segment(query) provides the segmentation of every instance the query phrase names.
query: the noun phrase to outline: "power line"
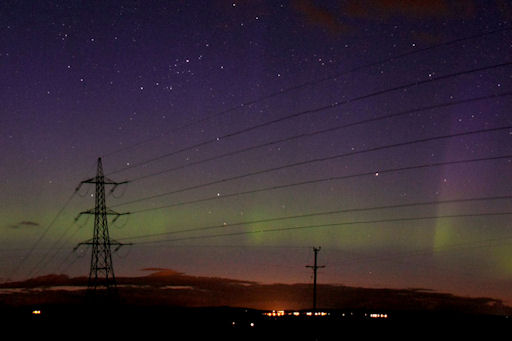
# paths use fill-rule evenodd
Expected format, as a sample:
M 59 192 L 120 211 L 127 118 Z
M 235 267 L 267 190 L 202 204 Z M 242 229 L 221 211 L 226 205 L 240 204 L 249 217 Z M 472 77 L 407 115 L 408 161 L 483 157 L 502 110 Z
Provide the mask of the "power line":
M 161 209 L 200 203 L 208 201 L 216 200 L 263 192 L 287 188 L 304 185 L 314 184 L 322 182 L 335 181 L 368 176 L 375 176 L 375 171 L 369 171 L 360 173 L 309 180 L 294 183 L 279 185 L 252 190 L 227 194 L 220 196 L 214 196 L 188 201 L 175 203 L 163 206 L 132 211 L 131 214 L 151 211 Z M 481 158 L 432 163 L 388 169 L 378 170 L 378 174 L 387 174 L 405 171 L 430 168 L 443 166 L 454 165 L 478 162 L 499 160 L 512 158 L 512 155 L 505 155 L 501 156 L 496 156 Z
M 380 121 L 407 115 L 418 112 L 436 109 L 463 104 L 473 103 L 475 102 L 508 96 L 512 95 L 512 92 L 503 92 L 505 93 L 493 94 L 449 102 L 445 102 L 433 105 L 416 108 L 391 114 L 340 125 L 327 128 L 299 134 L 276 140 L 221 154 L 216 156 L 188 163 L 184 165 L 177 166 L 141 176 L 131 179 L 131 182 L 133 182 L 171 172 L 184 169 L 193 166 L 212 161 L 215 161 L 227 157 L 233 156 L 250 151 L 302 138 L 312 137 L 318 135 L 356 126 Z
M 80 187 L 77 187 L 67 200 L 65 202 L 61 208 L 54 217 L 53 219 L 47 226 L 36 242 L 33 245 L 13 270 L 8 277 L 12 278 L 27 260 L 32 254 L 37 247 L 37 246 L 42 240 L 46 235 L 69 204 L 75 195 L 80 195 L 79 191 Z M 54 243 L 51 248 L 49 248 L 47 252 L 44 256 L 44 259 L 51 250 L 55 248 L 56 243 Z M 29 272 L 32 273 L 34 269 Z M 60 240 L 63 236 L 58 239 Z M 63 233 L 66 234 L 66 231 Z
M 318 84 L 326 81 L 335 79 L 344 76 L 348 74 L 407 57 L 418 54 L 441 47 L 447 46 L 503 32 L 511 30 L 512 27 L 505 27 L 496 30 L 488 31 L 432 45 L 428 47 L 407 52 L 391 57 L 352 68 L 352 69 L 314 80 L 301 83 L 297 85 L 286 88 L 255 99 L 244 102 L 240 104 L 212 114 L 200 119 L 189 122 L 167 132 L 165 136 L 173 132 L 188 128 L 206 121 L 217 118 L 237 110 L 257 103 L 283 94 L 309 86 Z M 106 157 L 129 149 L 134 148 L 146 143 L 153 141 L 162 136 L 153 137 L 113 151 L 104 155 Z
M 54 223 L 52 222 L 47 228 L 46 230 L 36 243 L 37 245 L 40 241 L 48 231 L 49 227 Z M 311 84 L 329 79 L 330 78 L 326 78 L 312 82 L 307 82 Z M 420 50 L 416 51 L 414 51 L 410 53 L 403 54 L 403 56 L 412 54 L 420 52 Z M 287 89 L 286 91 L 290 91 L 294 89 L 295 88 L 302 86 L 303 85 L 299 85 L 292 88 Z M 32 253 L 35 246 L 34 246 L 28 254 L 27 257 L 30 257 L 31 253 Z M 414 85 L 418 85 L 423 83 L 425 81 L 422 81 L 414 83 Z M 458 39 L 458 41 L 469 39 L 470 38 L 465 38 L 463 39 Z M 392 57 L 394 58 L 389 58 L 390 61 L 399 57 Z M 382 61 L 380 62 L 374 63 L 374 65 L 376 65 L 380 63 L 382 63 Z M 350 100 L 347 103 L 351 101 L 358 100 L 357 97 L 356 99 Z M 427 81 L 431 81 L 435 79 L 430 79 L 428 80 L 424 80 Z M 506 30 L 504 28 L 503 30 L 498 30 L 494 32 Z M 341 74 L 339 75 L 330 79 L 332 79 L 340 76 Z M 371 66 L 370 65 L 361 67 L 360 68 Z M 26 260 L 24 259 L 23 258 L 22 263 Z M 431 48 L 427 48 L 423 50 L 430 49 Z M 281 94 L 284 91 L 280 91 Z M 336 105 L 340 105 L 337 102 Z M 382 174 L 385 171 L 381 171 Z M 487 34 L 492 34 L 490 33 L 484 33 Z M 442 45 L 444 44 L 440 44 L 438 45 Z M 222 180 L 220 181 L 224 181 L 226 180 Z M 278 93 L 274 94 L 277 95 Z M 60 213 L 59 211 L 58 216 Z M 440 78 L 435 78 L 438 79 Z
M 133 243 L 134 245 L 163 243 L 189 240 L 206 239 L 224 237 L 228 237 L 252 234 L 274 232 L 279 232 L 297 230 L 334 227 L 337 226 L 342 226 L 364 224 L 374 224 L 396 222 L 418 221 L 427 220 L 462 218 L 491 217 L 512 215 L 512 212 L 505 212 L 481 213 L 460 214 L 444 215 L 399 218 L 370 220 L 341 222 L 322 224 L 304 225 L 300 226 L 284 227 L 268 229 L 263 229 L 247 231 L 241 231 L 197 236 L 193 236 L 171 239 Z
M 61 248 L 56 247 L 57 245 L 65 236 L 71 229 L 72 226 L 76 224 L 75 220 L 68 229 L 67 227 L 64 232 L 60 236 L 52 245 L 48 250 L 43 256 L 39 258 L 39 260 L 32 268 L 29 272 L 27 276 L 29 278 L 35 273 L 41 272 L 43 265 L 42 265 L 45 261 L 47 262 L 47 263 L 51 261 L 61 249 Z M 46 260 L 47 258 L 51 251 L 55 251 L 52 257 L 51 257 L 46 261 Z
M 284 220 L 308 218 L 320 216 L 334 215 L 343 213 L 362 212 L 369 211 L 393 209 L 414 207 L 434 205 L 439 205 L 474 202 L 481 201 L 486 201 L 505 200 L 512 199 L 512 195 L 510 196 L 500 196 L 484 197 L 466 198 L 445 200 L 427 201 L 411 203 L 387 205 L 357 208 L 349 208 L 334 210 L 307 213 L 305 214 L 293 215 L 271 218 L 262 219 L 224 224 L 205 226 L 201 227 L 184 229 L 166 232 L 140 235 L 136 236 L 121 238 L 118 240 L 129 240 L 142 239 L 154 237 L 166 236 L 176 234 L 202 231 L 214 229 L 226 228 L 230 228 L 234 226 L 256 224 L 272 222 Z
M 40 262 L 37 268 L 35 273 L 29 273 L 29 277 L 35 274 L 41 273 L 44 268 L 58 255 L 59 251 L 66 249 L 70 249 L 63 246 L 58 247 L 54 246 L 48 250 L 46 254 L 42 257 Z M 74 229 L 72 234 L 67 235 L 73 226 L 77 225 L 78 219 L 75 219 L 73 222 L 63 233 L 56 241 L 54 244 L 55 245 L 62 241 L 62 246 L 66 243 L 76 235 L 85 225 L 81 226 L 80 225 Z M 55 251 L 51 257 L 47 259 L 48 255 L 53 250 Z M 44 262 L 46 260 L 45 264 L 40 265 L 40 263 Z M 67 255 L 66 259 L 69 257 Z M 73 253 L 73 251 L 70 252 Z M 59 268 L 61 267 L 56 267 Z
M 466 132 L 425 138 L 382 146 L 375 147 L 363 150 L 344 153 L 323 157 L 297 162 L 275 167 L 252 172 L 230 177 L 224 178 L 207 183 L 190 186 L 175 190 L 149 196 L 129 201 L 112 206 L 116 207 L 171 195 L 197 189 L 213 185 L 241 179 L 249 177 L 268 173 L 290 168 L 300 166 L 308 165 L 314 163 L 323 162 L 350 156 L 373 152 L 416 144 L 451 138 L 499 131 L 512 129 L 512 126 L 504 126 L 506 127 L 501 127 L 482 129 Z
M 56 268 L 58 273 L 66 272 L 74 263 L 80 259 L 86 257 L 85 253 L 81 255 L 79 253 L 78 256 L 74 250 L 71 250 L 67 255 Z M 71 256 L 75 256 L 66 266 L 64 269 L 63 267 L 68 261 Z
M 214 138 L 198 143 L 194 145 L 182 148 L 172 152 L 163 154 L 159 156 L 112 171 L 109 175 L 135 168 L 175 155 L 182 152 L 191 150 L 229 138 L 231 138 L 248 132 L 302 116 L 316 113 L 350 103 L 352 103 L 388 93 L 433 82 L 444 80 L 455 77 L 504 67 L 512 65 L 512 61 L 503 63 L 461 71 L 437 77 L 432 77 L 417 81 L 404 84 L 390 88 L 376 91 L 349 99 L 335 102 L 321 107 L 306 110 L 287 115 L 282 117 L 258 124 Z
M 29 250 L 15 267 L 9 275 L 8 278 L 12 278 L 23 265 L 32 254 L 42 240 L 46 235 L 69 204 L 79 189 L 75 189 L 75 190 L 68 198 L 64 204 L 51 221 L 46 227 L 40 235 L 38 239 L 37 239 Z
M 167 234 L 205 230 L 209 228 L 226 227 L 230 227 L 235 225 L 250 224 L 296 218 L 316 216 L 326 214 L 332 214 L 348 212 L 385 209 L 392 208 L 401 208 L 418 206 L 422 205 L 455 203 L 481 201 L 482 200 L 499 200 L 512 198 L 512 196 L 503 196 L 499 197 L 492 197 L 472 198 L 447 200 L 436 202 L 424 202 L 407 204 L 389 205 L 366 208 L 360 208 L 323 212 L 292 216 L 266 219 L 246 222 L 233 223 L 226 226 L 222 225 L 193 229 L 177 231 L 152 235 L 140 236 L 138 237 L 161 236 Z M 303 226 L 293 227 L 293 229 L 311 228 L 316 227 L 332 226 L 332 224 L 328 224 L 326 225 Z M 169 241 L 193 239 L 204 239 L 200 236 L 196 237 L 175 239 Z M 404 221 L 409 218 L 401 218 L 396 220 L 381 220 L 378 222 Z M 142 242 L 143 245 L 147 245 L 156 243 L 160 243 L 160 241 L 149 241 L 147 242 Z M 233 233 L 219 235 L 218 237 L 235 235 Z M 445 217 L 462 217 L 462 215 L 451 215 L 449 216 L 442 216 Z M 216 235 L 209 235 L 204 237 L 205 238 L 213 238 L 218 236 Z M 424 220 L 429 218 L 423 217 L 418 218 L 412 218 Z M 241 234 L 246 234 L 246 232 L 238 233 L 235 232 L 236 235 Z M 479 216 L 488 216 L 488 214 L 479 214 Z M 257 231 L 255 232 L 267 232 L 267 230 Z M 409 254 L 416 255 L 418 251 Z M 140 242 L 135 244 L 140 246 Z M 364 222 L 355 222 L 359 224 Z M 130 239 L 134 239 L 137 237 L 129 238 Z M 282 230 L 281 228 L 275 231 Z M 253 233 L 252 231 L 247 233 Z
M 71 224 L 68 228 L 66 228 L 59 238 L 55 241 L 52 247 L 48 248 L 47 252 L 41 257 L 39 262 L 31 271 L 28 276 L 29 277 L 41 273 L 44 268 L 58 255 L 59 251 L 65 249 L 69 249 L 62 246 L 58 247 L 56 246 L 59 242 L 63 245 L 76 235 L 80 230 L 82 228 L 87 224 L 88 218 L 82 227 L 79 225 L 77 229 L 76 227 L 71 235 L 66 235 L 72 230 L 71 228 L 75 225 L 77 225 L 78 219 L 81 215 L 78 215 Z M 51 251 L 55 251 L 51 257 L 47 259 L 47 258 Z M 118 217 L 123 214 L 118 214 L 113 221 Z M 67 255 L 63 262 L 65 262 L 68 257 Z M 58 268 L 62 267 L 62 262 L 61 264 Z M 70 252 L 73 254 L 73 251 Z M 40 264 L 44 262 L 44 264 Z

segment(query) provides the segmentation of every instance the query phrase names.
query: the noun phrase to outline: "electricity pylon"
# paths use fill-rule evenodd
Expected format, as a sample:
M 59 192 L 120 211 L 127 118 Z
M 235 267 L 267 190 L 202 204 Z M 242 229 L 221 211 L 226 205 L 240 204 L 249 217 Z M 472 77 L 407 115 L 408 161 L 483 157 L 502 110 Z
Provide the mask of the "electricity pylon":
M 313 247 L 314 255 L 314 265 L 306 265 L 307 268 L 312 268 L 313 270 L 313 275 L 314 279 L 313 286 L 313 311 L 316 311 L 317 299 L 317 269 L 326 267 L 324 265 L 320 266 L 317 265 L 317 255 L 318 253 L 321 249 L 321 247 Z
M 121 182 L 115 182 L 109 179 L 104 176 L 101 158 L 98 158 L 96 176 L 92 178 L 82 181 L 77 188 L 77 190 L 84 184 L 95 184 L 95 204 L 94 208 L 79 213 L 75 220 L 76 220 L 83 214 L 94 214 L 94 223 L 93 238 L 79 244 L 73 249 L 75 250 L 82 245 L 91 245 L 92 249 L 88 285 L 88 294 L 93 301 L 97 301 L 102 296 L 108 300 L 115 300 L 117 297 L 117 288 L 112 259 L 112 255 L 111 246 L 115 246 L 115 252 L 122 246 L 126 245 L 110 239 L 108 227 L 107 215 L 115 215 L 114 221 L 118 216 L 130 213 L 118 213 L 106 207 L 105 190 L 105 185 L 113 185 L 111 192 L 119 185 L 127 183 L 127 181 Z M 104 289 L 99 296 L 99 289 Z

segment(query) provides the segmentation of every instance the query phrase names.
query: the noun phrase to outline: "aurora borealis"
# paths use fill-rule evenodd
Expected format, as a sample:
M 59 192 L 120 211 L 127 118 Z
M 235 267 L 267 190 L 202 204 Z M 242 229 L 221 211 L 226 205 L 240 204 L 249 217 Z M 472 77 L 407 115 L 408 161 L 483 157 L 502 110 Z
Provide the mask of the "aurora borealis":
M 94 205 L 94 189 L 85 185 L 73 193 L 80 181 L 94 176 L 97 158 L 101 156 L 106 175 L 117 181 L 130 181 L 107 195 L 107 206 L 118 212 L 131 212 L 110 223 L 111 238 L 134 245 L 121 247 L 113 256 L 116 275 L 134 275 L 149 267 L 171 268 L 185 273 L 275 283 L 310 282 L 313 246 L 321 246 L 319 281 L 367 287 L 424 288 L 465 295 L 497 297 L 512 305 L 512 243 L 511 218 L 512 116 L 510 112 L 512 88 L 512 6 L 506 1 L 324 1 L 302 0 L 278 1 L 203 1 L 148 2 L 134 1 L 4 1 L 0 6 L 0 84 L 1 197 L 0 279 L 21 279 L 49 273 L 87 274 L 90 250 L 84 247 L 72 252 L 74 245 L 91 237 L 93 219 L 75 216 Z

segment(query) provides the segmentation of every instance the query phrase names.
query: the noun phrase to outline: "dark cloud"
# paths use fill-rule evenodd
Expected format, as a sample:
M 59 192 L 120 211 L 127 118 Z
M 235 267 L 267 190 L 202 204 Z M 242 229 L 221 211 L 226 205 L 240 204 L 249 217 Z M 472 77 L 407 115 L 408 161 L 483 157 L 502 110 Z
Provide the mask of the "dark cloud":
M 21 221 L 17 223 L 9 225 L 9 227 L 13 228 L 17 228 L 34 227 L 39 227 L 40 225 L 39 223 L 31 221 Z
M 511 20 L 512 18 L 512 2 L 511 4 L 509 0 L 498 0 L 496 1 L 496 5 L 497 7 L 499 12 L 504 19 Z
M 331 33 L 342 33 L 347 31 L 350 28 L 342 22 L 339 14 L 332 10 L 322 7 L 316 3 L 312 0 L 296 0 L 292 2 L 293 8 L 298 12 L 305 17 L 308 22 L 312 24 L 328 30 Z
M 448 20 L 458 18 L 471 18 L 476 16 L 478 9 L 473 1 L 466 1 L 458 0 L 454 1 L 442 0 L 411 0 L 407 1 L 395 0 L 339 0 L 334 2 L 328 7 L 320 1 L 310 0 L 293 0 L 291 3 L 293 9 L 298 13 L 310 24 L 321 28 L 331 33 L 337 34 L 357 31 L 361 21 L 384 21 L 393 20 L 398 18 L 412 21 L 425 20 Z
M 476 12 L 476 7 L 473 1 L 459 1 L 437 0 L 411 0 L 407 1 L 395 0 L 347 0 L 342 2 L 343 11 L 347 16 L 357 18 L 380 20 L 392 17 L 400 17 L 412 19 L 436 19 L 434 18 L 469 17 L 474 16 Z
M 148 271 L 153 272 L 148 276 L 177 276 L 182 275 L 182 273 L 175 271 L 171 269 L 166 268 L 154 267 L 147 267 L 149 268 L 144 268 L 140 270 L 143 271 Z

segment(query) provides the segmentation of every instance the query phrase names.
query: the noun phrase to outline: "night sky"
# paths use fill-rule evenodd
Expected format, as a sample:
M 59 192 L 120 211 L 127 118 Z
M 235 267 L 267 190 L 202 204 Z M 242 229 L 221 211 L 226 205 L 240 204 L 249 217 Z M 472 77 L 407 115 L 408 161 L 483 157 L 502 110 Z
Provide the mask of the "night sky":
M 78 183 L 95 175 L 97 158 L 102 157 L 105 175 L 115 181 L 130 181 L 107 193 L 107 206 L 120 213 L 131 212 L 110 223 L 110 237 L 127 244 L 113 254 L 116 276 L 140 275 L 149 267 L 170 268 L 190 274 L 284 283 L 311 282 L 312 246 L 321 246 L 319 282 L 371 287 L 425 288 L 463 295 L 496 297 L 512 304 L 512 118 L 511 109 L 512 79 L 512 6 L 509 1 L 388 0 L 211 1 L 3 1 L 0 5 L 0 231 L 0 279 L 12 281 L 56 272 L 81 277 L 89 273 L 90 251 L 85 245 L 72 252 L 73 246 L 92 237 L 93 217 L 77 214 L 94 206 L 94 186 L 85 184 L 75 193 Z

